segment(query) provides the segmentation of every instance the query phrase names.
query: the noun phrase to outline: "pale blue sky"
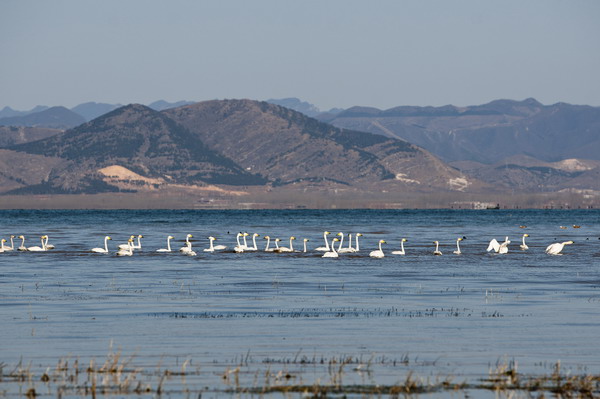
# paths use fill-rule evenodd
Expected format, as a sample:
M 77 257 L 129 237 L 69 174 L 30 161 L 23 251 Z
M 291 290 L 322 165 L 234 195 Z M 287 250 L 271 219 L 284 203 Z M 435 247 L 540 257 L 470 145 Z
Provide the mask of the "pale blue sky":
M 600 106 L 600 1 L 533 0 L 529 1 L 367 0 L 221 0 L 207 1 L 97 0 L 0 0 L 0 108 L 29 109 L 38 104 L 72 106 L 89 101 L 116 103 L 148 103 L 162 98 L 168 101 L 234 98 L 266 99 L 271 98 L 298 97 L 323 109 L 360 105 L 387 108 L 399 105 L 473 105 L 501 98 L 521 100 L 531 96 L 546 104 L 562 102 Z

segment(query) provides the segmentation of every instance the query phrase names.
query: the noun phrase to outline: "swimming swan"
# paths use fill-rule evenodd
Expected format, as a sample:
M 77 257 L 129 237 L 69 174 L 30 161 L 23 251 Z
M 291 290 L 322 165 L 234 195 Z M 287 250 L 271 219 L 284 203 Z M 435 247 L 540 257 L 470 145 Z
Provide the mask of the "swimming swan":
M 256 237 L 257 237 L 261 236 L 257 233 L 254 233 L 252 237 L 253 242 L 253 246 L 252 247 L 248 247 L 244 250 L 249 251 L 257 251 L 258 249 L 256 241 Z
M 297 239 L 293 236 L 291 236 L 289 241 L 290 247 L 279 247 L 274 251 L 279 253 L 290 252 L 294 252 L 293 245 L 293 240 Z
M 306 253 L 307 251 L 307 242 L 310 240 L 306 238 L 304 239 L 303 240 L 303 252 Z
M 525 237 L 529 237 L 529 235 L 527 234 L 523 234 L 522 239 L 522 245 L 521 243 L 520 248 L 521 250 L 525 250 L 529 249 L 525 242 Z
M 493 250 L 497 253 L 502 254 L 506 254 L 508 251 L 508 244 L 510 244 L 510 240 L 509 242 L 508 237 L 507 235 L 504 242 L 500 244 L 495 238 L 491 240 L 488 246 L 487 250 L 488 252 L 492 250 Z
M 46 237 L 45 235 L 40 237 L 42 238 L 41 239 L 42 247 L 36 246 L 30 247 L 26 249 L 29 251 L 36 252 L 45 251 L 47 250 L 45 245 L 45 241 Z
M 19 251 L 26 251 L 28 250 L 27 247 L 24 246 L 25 237 L 22 235 L 21 235 L 17 237 L 22 239 L 21 245 L 16 249 Z
M 371 251 L 369 255 L 371 257 L 379 258 L 383 258 L 385 256 L 382 249 L 382 244 L 387 242 L 386 241 L 382 239 L 380 240 L 379 241 L 379 249 L 377 250 Z
M 547 254 L 554 255 L 562 255 L 560 252 L 562 251 L 565 245 L 570 245 L 574 243 L 573 241 L 565 241 L 567 242 L 558 243 L 554 243 L 548 246 L 545 251 Z
M 175 238 L 173 236 L 169 235 L 167 238 L 167 248 L 159 249 L 155 252 L 172 252 L 171 246 L 170 244 L 170 240 Z
M 188 240 L 194 236 L 192 234 L 187 234 L 186 237 L 186 242 L 185 246 L 182 247 L 178 250 L 181 252 L 186 253 L 190 251 L 191 251 L 192 243 Z
M 128 241 L 128 248 L 120 248 L 116 254 L 118 256 L 132 256 L 133 254 L 133 238 L 130 238 Z
M 454 251 L 453 252 L 453 253 L 458 255 L 462 254 L 459 243 L 464 239 L 460 237 L 459 237 L 456 242 L 457 249 Z
M 122 244 L 118 245 L 118 249 L 128 249 L 130 247 L 129 242 L 129 240 L 126 244 Z M 135 235 L 131 235 L 130 238 L 132 241 L 135 237 Z
M 402 238 L 401 241 L 401 250 L 397 251 L 392 251 L 391 253 L 395 255 L 405 255 L 404 242 L 408 241 L 407 240 L 406 238 Z
M 104 248 L 96 247 L 97 248 L 92 248 L 91 251 L 97 253 L 108 253 L 107 241 L 112 239 L 111 238 L 110 236 L 105 236 L 104 241 Z
M 335 242 L 338 242 L 339 240 L 338 238 L 334 238 L 332 241 L 331 246 L 331 251 L 328 251 L 323 254 L 322 257 L 327 258 L 335 258 L 339 257 L 339 256 L 335 249 Z
M 437 256 L 441 256 L 442 254 L 442 253 L 439 249 L 439 242 L 437 241 L 432 242 L 435 244 L 436 244 L 436 248 L 433 253 L 433 254 Z
M 325 231 L 323 235 L 324 240 L 325 242 L 325 246 L 323 247 L 319 247 L 315 248 L 315 251 L 321 251 L 330 252 L 331 250 L 327 239 L 327 235 L 331 234 L 329 233 L 331 232 Z
M 344 248 L 342 248 L 341 243 L 340 241 L 340 245 L 338 248 L 338 253 L 354 253 L 356 249 L 352 248 L 352 234 L 348 234 L 348 247 Z

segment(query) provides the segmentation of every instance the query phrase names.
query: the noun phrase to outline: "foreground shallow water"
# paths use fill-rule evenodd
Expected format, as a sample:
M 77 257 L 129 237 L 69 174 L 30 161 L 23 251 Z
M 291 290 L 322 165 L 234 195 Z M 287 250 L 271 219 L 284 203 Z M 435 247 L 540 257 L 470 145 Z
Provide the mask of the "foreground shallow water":
M 233 384 L 229 372 L 240 386 L 259 386 L 268 373 L 285 383 L 306 384 L 343 377 L 343 384 L 395 384 L 411 373 L 422 378 L 474 381 L 506 365 L 518 365 L 518 372 L 535 375 L 552 373 L 559 361 L 563 371 L 575 374 L 599 374 L 600 366 L 600 212 L 594 210 L 388 211 L 300 211 L 1 211 L 3 236 L 25 234 L 27 245 L 38 245 L 40 235 L 46 234 L 57 249 L 41 253 L 12 251 L 0 254 L 0 359 L 6 370 L 22 363 L 40 374 L 59 360 L 102 363 L 116 351 L 133 366 L 146 369 L 197 370 L 185 382 L 186 386 L 220 389 Z M 295 247 L 300 250 L 302 238 L 309 238 L 309 249 L 323 245 L 323 231 L 361 233 L 361 252 L 325 259 L 317 252 L 278 254 L 261 252 L 233 253 L 236 232 L 260 233 L 259 246 L 264 247 L 262 236 L 280 237 L 287 246 L 290 235 L 297 236 Z M 173 247 L 178 249 L 189 232 L 198 256 L 154 252 L 165 247 L 166 235 L 174 235 Z M 130 234 L 143 234 L 142 249 L 130 257 L 116 257 L 116 244 L 125 242 Z M 502 241 L 506 235 L 512 240 L 508 255 L 486 253 L 490 238 Z M 543 249 L 552 242 L 574 240 L 561 257 L 546 255 Z M 229 247 L 225 252 L 204 253 L 210 234 Z M 91 254 L 88 249 L 100 246 L 105 234 L 113 238 L 111 254 Z M 367 256 L 385 238 L 383 260 Z M 390 255 L 406 237 L 406 256 Z M 528 232 L 528 251 L 519 250 L 521 235 Z M 454 255 L 456 237 L 464 237 L 461 255 Z M 443 256 L 433 256 L 433 240 L 439 240 Z M 177 392 L 182 383 L 177 378 L 170 389 Z

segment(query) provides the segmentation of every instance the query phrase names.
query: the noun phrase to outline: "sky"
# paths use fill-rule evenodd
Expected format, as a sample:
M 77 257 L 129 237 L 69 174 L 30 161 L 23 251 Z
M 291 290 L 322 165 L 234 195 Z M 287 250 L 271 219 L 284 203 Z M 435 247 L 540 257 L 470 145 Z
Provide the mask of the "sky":
M 497 0 L 374 0 L 174 0 L 164 1 L 142 0 L 0 0 L 0 105 L 23 111 L 39 105 L 72 107 L 90 101 L 116 104 L 149 103 L 161 99 L 172 102 L 183 100 L 196 101 L 232 98 L 266 99 L 296 97 L 314 104 L 322 110 L 360 105 L 385 109 L 402 105 L 478 105 L 497 99 L 521 100 L 532 97 L 545 104 L 560 102 L 600 106 L 600 0 Z

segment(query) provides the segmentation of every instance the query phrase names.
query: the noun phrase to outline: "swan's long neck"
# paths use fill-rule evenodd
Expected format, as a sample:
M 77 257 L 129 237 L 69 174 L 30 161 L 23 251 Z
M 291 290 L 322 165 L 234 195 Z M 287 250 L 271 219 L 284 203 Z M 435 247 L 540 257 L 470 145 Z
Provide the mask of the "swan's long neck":
M 241 234 L 239 232 L 236 237 L 237 245 L 238 247 L 241 246 L 240 239 Z
M 351 250 L 352 250 L 352 234 L 349 234 L 348 237 L 349 237 L 348 240 L 348 249 Z
M 290 249 L 293 253 L 293 240 L 294 239 L 290 238 Z
M 434 251 L 438 252 L 439 250 L 439 242 L 436 242 L 436 250 Z
M 42 248 L 44 250 L 46 250 L 47 237 L 43 237 L 41 238 Z
M 403 243 L 405 242 L 402 240 L 401 241 L 401 251 L 404 253 L 405 252 Z
M 169 252 L 171 251 L 170 240 L 171 240 L 170 235 L 167 239 L 167 248 Z
M 105 253 L 106 252 L 108 252 L 108 247 L 107 245 L 108 237 L 105 237 L 104 244 Z
M 137 247 L 140 249 L 141 249 L 141 238 L 139 235 L 137 239 L 138 239 Z
M 23 235 L 22 240 L 21 247 L 25 247 L 24 246 L 25 239 Z
M 254 250 L 257 250 L 256 235 L 253 235 L 253 246 Z
M 356 251 L 359 251 L 359 236 L 357 233 L 356 238 Z
M 11 243 L 11 249 L 15 250 L 14 249 L 14 247 L 13 236 L 10 237 Z
M 247 245 L 247 241 L 245 233 L 243 236 L 244 246 L 245 248 L 249 247 Z
M 266 248 L 265 246 L 265 251 L 268 251 L 270 244 L 270 237 L 266 237 L 267 241 Z
M 209 249 L 212 251 L 214 251 L 213 241 L 215 241 L 211 238 L 209 239 L 210 243 Z
M 326 251 L 330 251 L 330 248 L 329 243 L 327 239 L 327 235 L 328 234 L 324 233 L 324 239 L 326 246 Z
M 525 245 L 526 245 L 525 242 L 525 236 L 523 236 L 522 239 L 522 244 Z
M 379 245 L 379 251 L 383 252 L 382 251 L 382 243 L 380 240 Z
M 303 252 L 307 252 L 307 243 L 308 242 L 304 241 Z
M 342 248 L 344 239 L 344 234 L 340 233 L 339 235 L 341 236 L 340 242 L 339 243 L 337 251 L 338 249 L 338 251 Z
M 457 251 L 461 252 L 460 251 L 460 244 L 459 246 L 460 240 L 457 240 L 456 244 L 457 246 Z

